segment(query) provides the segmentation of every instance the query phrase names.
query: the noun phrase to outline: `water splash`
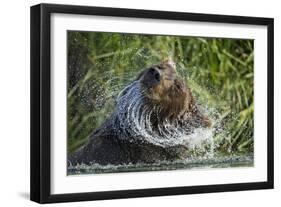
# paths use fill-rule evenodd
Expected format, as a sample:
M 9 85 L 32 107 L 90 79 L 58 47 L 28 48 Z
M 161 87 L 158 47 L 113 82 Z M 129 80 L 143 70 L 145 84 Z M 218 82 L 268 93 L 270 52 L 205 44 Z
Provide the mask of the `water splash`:
M 192 151 L 203 151 L 210 156 L 214 153 L 213 128 L 203 128 L 199 126 L 194 126 L 190 123 L 186 123 L 187 127 L 183 127 L 180 123 L 180 118 L 172 122 L 165 119 L 164 121 L 157 125 L 157 131 L 153 126 L 153 118 L 158 119 L 161 110 L 161 106 L 147 106 L 145 103 L 146 96 L 139 82 L 140 81 L 134 81 L 120 92 L 117 99 L 117 115 L 122 129 L 128 135 L 121 138 L 131 141 L 137 139 L 142 141 L 151 143 L 158 146 L 164 147 L 168 147 L 181 145 L 185 146 Z M 185 119 L 189 119 L 191 117 L 185 117 Z

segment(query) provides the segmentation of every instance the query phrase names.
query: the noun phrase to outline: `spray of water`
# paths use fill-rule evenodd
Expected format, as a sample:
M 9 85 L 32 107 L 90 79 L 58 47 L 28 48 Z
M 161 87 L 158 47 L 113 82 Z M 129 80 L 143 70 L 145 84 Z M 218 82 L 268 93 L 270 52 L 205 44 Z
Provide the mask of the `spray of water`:
M 194 125 L 191 123 L 186 122 L 187 126 L 183 127 L 181 123 L 183 117 L 180 117 L 172 122 L 166 119 L 162 121 L 158 121 L 157 128 L 153 127 L 153 119 L 159 119 L 159 114 L 161 110 L 161 106 L 148 106 L 145 102 L 146 96 L 139 82 L 140 81 L 134 81 L 120 92 L 117 99 L 117 114 L 120 126 L 126 134 L 123 138 L 133 142 L 136 139 L 163 147 L 168 147 L 180 145 L 186 146 L 192 150 L 206 150 L 206 146 L 208 145 L 208 153 L 209 155 L 213 154 L 213 141 L 212 137 L 213 128 L 204 128 Z M 185 117 L 185 119 L 189 119 L 189 117 Z

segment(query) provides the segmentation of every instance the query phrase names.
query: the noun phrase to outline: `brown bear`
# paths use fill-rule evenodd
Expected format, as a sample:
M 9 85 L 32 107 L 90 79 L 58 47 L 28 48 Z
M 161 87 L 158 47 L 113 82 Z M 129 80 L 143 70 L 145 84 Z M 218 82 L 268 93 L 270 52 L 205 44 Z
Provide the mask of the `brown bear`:
M 136 79 L 121 91 L 117 98 L 117 104 L 114 112 L 98 129 L 93 132 L 86 144 L 75 152 L 68 156 L 68 161 L 69 165 L 97 163 L 101 165 L 114 164 L 114 165 L 136 163 L 152 163 L 160 161 L 171 161 L 188 157 L 189 155 L 189 143 L 181 138 L 191 133 L 198 128 L 207 128 L 211 126 L 209 119 L 201 113 L 197 105 L 190 89 L 177 74 L 175 63 L 171 60 L 167 60 L 143 70 Z

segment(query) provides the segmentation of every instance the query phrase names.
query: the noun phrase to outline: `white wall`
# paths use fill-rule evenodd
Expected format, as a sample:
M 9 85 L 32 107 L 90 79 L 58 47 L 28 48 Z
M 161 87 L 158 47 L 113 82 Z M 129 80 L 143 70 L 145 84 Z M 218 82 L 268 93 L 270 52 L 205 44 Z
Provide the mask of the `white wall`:
M 159 1 L 145 0 L 95 0 L 43 1 L 32 0 L 32 1 L 11 1 L 6 0 L 1 2 L 0 23 L 1 21 L 0 42 L 0 98 L 0 126 L 1 131 L 0 154 L 0 206 L 35 206 L 36 204 L 28 200 L 29 193 L 29 94 L 29 6 L 42 2 L 49 3 L 60 3 L 131 8 L 180 11 L 188 12 L 211 13 L 252 16 L 275 17 L 275 23 L 275 130 L 275 190 L 250 191 L 245 192 L 218 193 L 199 195 L 190 195 L 166 197 L 143 198 L 108 201 L 56 204 L 62 206 L 124 206 L 173 206 L 183 204 L 191 206 L 229 206 L 246 206 L 275 204 L 281 202 L 281 190 L 280 169 L 281 165 L 279 148 L 281 131 L 280 123 L 281 113 L 278 107 L 281 103 L 280 91 L 281 87 L 280 77 L 281 59 L 280 43 L 281 31 L 281 19 L 280 6 L 277 1 L 255 1 L 235 0 L 230 1 L 222 0 L 194 0 L 190 1 L 186 0 Z

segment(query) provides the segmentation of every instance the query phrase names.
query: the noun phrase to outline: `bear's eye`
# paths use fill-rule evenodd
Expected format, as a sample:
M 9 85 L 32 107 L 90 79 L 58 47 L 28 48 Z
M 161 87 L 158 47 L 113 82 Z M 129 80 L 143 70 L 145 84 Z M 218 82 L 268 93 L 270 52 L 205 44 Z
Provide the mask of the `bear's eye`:
M 165 69 L 164 68 L 163 66 L 159 65 L 157 65 L 157 68 L 161 70 Z

